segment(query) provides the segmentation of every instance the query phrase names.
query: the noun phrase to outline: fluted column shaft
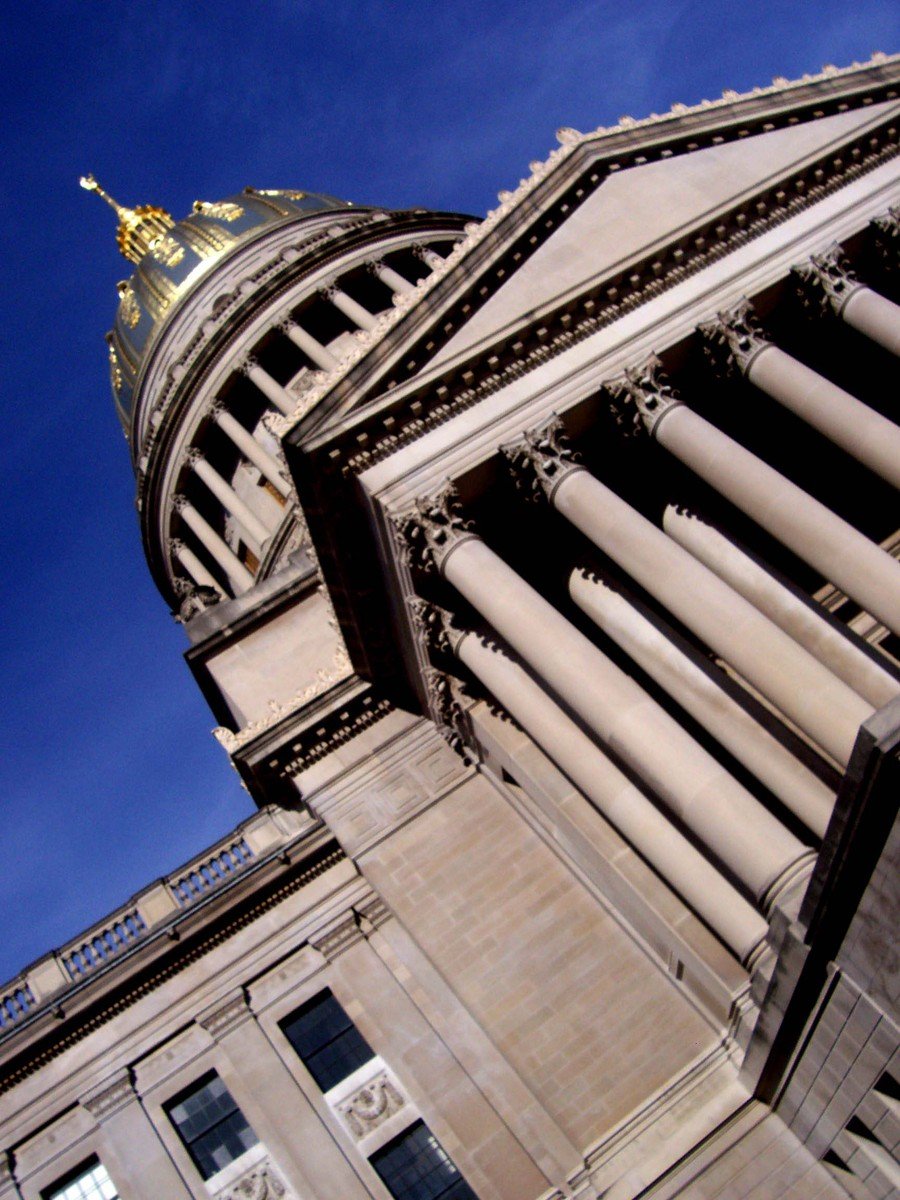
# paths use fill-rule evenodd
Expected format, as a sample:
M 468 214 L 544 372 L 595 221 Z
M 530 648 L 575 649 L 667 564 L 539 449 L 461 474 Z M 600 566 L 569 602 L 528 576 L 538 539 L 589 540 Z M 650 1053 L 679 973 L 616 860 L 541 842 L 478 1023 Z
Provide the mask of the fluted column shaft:
M 361 329 L 368 331 L 373 329 L 377 323 L 375 316 L 340 288 L 335 286 L 329 288 L 325 293 L 328 299 L 355 324 Z
M 280 384 L 266 371 L 256 363 L 251 361 L 245 365 L 244 372 L 255 385 L 283 414 L 288 415 L 292 413 L 296 406 L 296 402 L 288 393 L 284 387 Z
M 709 677 L 621 595 L 579 570 L 570 575 L 569 590 L 573 600 L 591 619 L 684 708 L 820 838 L 824 836 L 834 803 L 834 793 Z
M 893 354 L 900 356 L 900 306 L 868 287 L 864 286 L 853 292 L 843 306 L 840 315 L 846 323 L 874 341 Z
M 771 343 L 765 343 L 752 358 L 746 372 L 749 381 L 895 487 L 900 488 L 900 427 L 853 396 Z
M 261 473 L 284 498 L 289 494 L 289 488 L 280 471 L 278 462 L 232 414 L 223 408 L 218 408 L 214 414 L 215 421 L 240 451 Z
M 653 434 L 661 445 L 775 537 L 894 632 L 900 632 L 900 564 L 836 514 L 685 405 L 672 406 L 654 426 Z
M 587 724 L 613 752 L 621 757 L 763 904 L 773 886 L 793 872 L 806 855 L 805 848 L 629 677 L 605 656 L 475 535 L 456 541 L 440 566 L 446 578 Z
M 253 576 L 222 538 L 193 506 L 188 502 L 184 502 L 178 507 L 182 519 L 236 586 L 236 590 L 246 590 L 253 585 Z
M 268 531 L 263 523 L 252 511 L 246 503 L 201 454 L 195 453 L 189 459 L 191 467 L 228 512 L 242 527 L 242 532 L 247 539 L 256 543 L 252 549 L 259 551 L 268 536 Z
M 900 692 L 900 683 L 757 563 L 717 530 L 692 514 L 682 513 L 670 505 L 664 512 L 663 525 L 666 533 L 712 570 L 829 668 L 837 676 L 876 708 L 880 708 Z
M 521 665 L 473 633 L 466 633 L 455 647 L 456 654 L 492 695 L 617 829 L 745 964 L 763 944 L 767 923 L 671 823 L 603 753 L 528 674 Z
M 338 359 L 320 342 L 301 326 L 293 322 L 289 322 L 283 327 L 285 333 L 294 343 L 317 367 L 325 371 L 333 371 L 338 365 Z
M 736 669 L 843 765 L 848 761 L 861 723 L 871 715 L 872 708 L 753 606 L 585 469 L 567 469 L 550 493 L 551 504 L 708 645 Z

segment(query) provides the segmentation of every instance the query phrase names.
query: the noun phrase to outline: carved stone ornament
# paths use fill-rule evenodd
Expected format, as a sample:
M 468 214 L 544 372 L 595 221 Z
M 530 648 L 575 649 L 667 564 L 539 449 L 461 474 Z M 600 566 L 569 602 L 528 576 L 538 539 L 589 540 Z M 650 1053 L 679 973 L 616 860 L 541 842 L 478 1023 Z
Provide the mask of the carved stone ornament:
M 746 375 L 756 356 L 771 343 L 766 340 L 755 317 L 753 308 L 749 301 L 744 300 L 732 308 L 718 312 L 715 320 L 701 324 L 698 329 L 704 339 L 704 348 L 707 358 L 720 376 L 734 375 L 735 368 Z
M 259 365 L 258 361 L 252 356 L 248 356 L 238 364 L 238 370 L 245 376 L 249 377 L 252 371 L 258 367 Z
M 177 619 L 180 623 L 185 624 L 208 608 L 220 603 L 222 597 L 218 590 L 212 587 L 195 584 L 179 576 L 174 581 L 173 588 L 176 594 L 182 598 Z M 174 554 L 178 547 L 173 541 L 170 546 Z
M 888 212 L 874 220 L 871 227 L 874 233 L 875 244 L 882 258 L 884 268 L 890 273 L 896 272 L 900 263 L 900 206 L 889 208 Z
M 500 447 L 514 474 L 517 486 L 529 499 L 537 500 L 543 495 L 552 503 L 553 496 L 560 483 L 572 473 L 585 470 L 576 460 L 567 442 L 562 421 L 555 415 L 543 424 L 525 432 L 519 440 Z
M 362 940 L 365 936 L 356 913 L 352 912 L 343 916 L 336 922 L 323 929 L 310 935 L 308 939 L 309 943 L 315 950 L 319 951 L 328 962 L 332 961 L 351 946 Z
M 470 631 L 456 626 L 454 615 L 448 610 L 414 595 L 407 601 L 413 620 L 429 649 L 433 652 L 455 656 L 460 644 Z
M 340 1102 L 337 1107 L 354 1138 L 358 1141 L 377 1128 L 405 1106 L 405 1099 L 388 1076 L 386 1071 L 382 1071 L 344 1101 Z
M 449 554 L 463 542 L 476 539 L 478 535 L 471 531 L 471 522 L 463 518 L 457 492 L 450 483 L 436 495 L 419 498 L 410 512 L 391 517 L 409 565 L 425 572 L 441 572 Z
M 798 283 L 798 289 L 801 299 L 807 307 L 826 312 L 830 311 L 839 316 L 851 296 L 865 286 L 854 275 L 845 260 L 840 246 L 836 244 L 820 255 L 812 255 L 808 261 L 793 268 L 793 273 Z
M 222 1004 L 214 1010 L 205 1012 L 197 1018 L 198 1022 L 213 1038 L 217 1039 L 245 1020 L 250 1018 L 251 1014 L 245 994 L 241 991 L 230 997 Z
M 454 693 L 450 676 L 434 667 L 427 667 L 423 673 L 423 677 L 428 697 L 429 710 L 440 734 L 454 750 L 461 751 L 469 739 L 469 731 L 466 716 Z
M 606 391 L 614 398 L 613 411 L 619 421 L 626 421 L 629 408 L 633 405 L 632 425 L 635 429 L 644 428 L 652 437 L 664 415 L 683 404 L 674 395 L 670 386 L 661 376 L 661 364 L 659 359 L 652 357 L 641 367 L 627 370 L 622 378 L 605 384 Z
M 287 1195 L 285 1186 L 276 1174 L 270 1164 L 266 1163 L 257 1166 L 235 1184 L 220 1193 L 216 1200 L 280 1200 Z

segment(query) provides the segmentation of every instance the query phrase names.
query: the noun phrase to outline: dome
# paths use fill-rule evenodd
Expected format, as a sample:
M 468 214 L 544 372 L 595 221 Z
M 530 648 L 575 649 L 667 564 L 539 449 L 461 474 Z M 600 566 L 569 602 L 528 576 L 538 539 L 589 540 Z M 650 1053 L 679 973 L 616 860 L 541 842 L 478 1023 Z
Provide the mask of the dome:
M 133 391 L 143 357 L 174 304 L 181 299 L 220 258 L 259 233 L 264 227 L 329 210 L 347 210 L 352 204 L 328 195 L 291 189 L 259 190 L 248 187 L 242 192 L 214 202 L 196 201 L 190 214 L 177 222 L 163 209 L 148 205 L 132 209 L 117 205 L 89 175 L 80 180 L 85 189 L 98 192 L 115 210 L 120 221 L 116 239 L 123 255 L 137 264 L 132 276 L 118 284 L 119 304 L 114 328 L 107 336 L 112 387 L 120 420 L 129 433 Z

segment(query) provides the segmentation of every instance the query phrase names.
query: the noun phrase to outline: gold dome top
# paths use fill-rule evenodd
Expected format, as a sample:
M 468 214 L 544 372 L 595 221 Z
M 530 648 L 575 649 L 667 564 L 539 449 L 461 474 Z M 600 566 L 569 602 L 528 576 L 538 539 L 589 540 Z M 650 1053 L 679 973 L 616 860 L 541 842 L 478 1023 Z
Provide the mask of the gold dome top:
M 142 205 L 132 209 L 118 204 L 97 182 L 91 173 L 80 178 L 80 184 L 85 190 L 96 192 L 117 214 L 119 221 L 116 237 L 119 250 L 126 259 L 137 264 L 166 234 L 175 224 L 171 214 L 161 207 L 150 205 Z

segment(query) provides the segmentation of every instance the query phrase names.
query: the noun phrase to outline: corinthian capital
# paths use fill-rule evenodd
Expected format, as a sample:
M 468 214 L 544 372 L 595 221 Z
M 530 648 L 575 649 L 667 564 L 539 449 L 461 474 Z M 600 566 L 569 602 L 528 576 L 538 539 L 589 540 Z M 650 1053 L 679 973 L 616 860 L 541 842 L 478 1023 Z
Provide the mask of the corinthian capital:
M 638 427 L 642 426 L 652 436 L 663 417 L 675 408 L 682 406 L 682 402 L 675 397 L 669 384 L 662 376 L 660 360 L 652 356 L 642 367 L 626 370 L 623 377 L 606 384 L 605 388 L 617 403 L 613 405 L 620 419 L 625 417 L 629 409 L 633 405 L 633 424 Z
M 554 415 L 549 421 L 524 432 L 522 437 L 511 443 L 501 446 L 501 451 L 509 464 L 519 489 L 531 499 L 536 501 L 543 495 L 552 503 L 553 496 L 560 483 L 572 473 L 586 469 L 575 460 L 574 455 L 567 442 L 562 421 Z
M 801 298 L 807 307 L 815 307 L 826 312 L 830 310 L 836 315 L 840 315 L 845 304 L 854 293 L 864 286 L 854 275 L 844 259 L 841 247 L 836 244 L 820 255 L 813 255 L 804 263 L 795 266 L 792 270 L 796 280 Z
M 407 602 L 414 622 L 429 649 L 440 654 L 455 655 L 460 644 L 470 631 L 459 627 L 455 622 L 454 614 L 442 607 L 418 597 L 411 597 Z
M 743 375 L 747 373 L 755 357 L 769 345 L 755 316 L 753 308 L 749 301 L 744 300 L 732 308 L 718 312 L 714 320 L 700 325 L 699 330 L 704 339 L 704 348 L 708 359 L 719 375 L 732 375 L 736 367 Z
M 453 749 L 462 750 L 468 739 L 468 722 L 465 714 L 454 693 L 450 676 L 434 667 L 427 667 L 423 675 L 428 698 L 428 704 L 431 715 L 441 734 Z
M 900 250 L 900 206 L 889 208 L 887 212 L 873 221 L 871 227 L 873 231 L 875 244 L 882 257 L 884 268 L 891 273 L 898 271 L 898 250 Z
M 436 571 L 441 574 L 448 555 L 459 545 L 478 536 L 471 529 L 471 523 L 463 518 L 457 493 L 452 484 L 448 484 L 442 491 L 431 496 L 419 498 L 411 510 L 406 513 L 391 517 L 410 565 L 426 572 Z

